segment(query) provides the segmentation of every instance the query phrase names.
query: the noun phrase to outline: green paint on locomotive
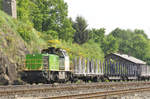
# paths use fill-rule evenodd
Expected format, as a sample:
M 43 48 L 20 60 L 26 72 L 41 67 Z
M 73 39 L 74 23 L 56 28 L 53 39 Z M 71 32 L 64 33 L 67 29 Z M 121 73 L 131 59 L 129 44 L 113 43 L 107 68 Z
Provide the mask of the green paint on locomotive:
M 27 54 L 26 56 L 25 67 L 26 72 L 27 71 L 38 70 L 42 71 L 43 70 L 58 71 L 59 69 L 59 56 L 51 54 Z
M 27 54 L 26 56 L 25 65 L 25 69 L 28 70 L 40 70 L 42 68 L 43 64 L 43 55 L 41 54 Z
M 51 70 L 56 71 L 54 70 L 58 71 L 59 69 L 59 56 L 55 55 L 49 54 L 49 70 Z

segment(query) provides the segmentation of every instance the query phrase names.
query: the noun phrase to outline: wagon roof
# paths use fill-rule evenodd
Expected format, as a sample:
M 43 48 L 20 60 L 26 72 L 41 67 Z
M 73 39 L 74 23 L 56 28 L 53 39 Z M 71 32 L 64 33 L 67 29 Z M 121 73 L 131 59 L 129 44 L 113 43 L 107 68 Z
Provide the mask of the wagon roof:
M 138 64 L 145 64 L 147 63 L 143 61 L 132 56 L 130 56 L 126 54 L 113 53 L 110 53 L 120 57 L 132 62 Z

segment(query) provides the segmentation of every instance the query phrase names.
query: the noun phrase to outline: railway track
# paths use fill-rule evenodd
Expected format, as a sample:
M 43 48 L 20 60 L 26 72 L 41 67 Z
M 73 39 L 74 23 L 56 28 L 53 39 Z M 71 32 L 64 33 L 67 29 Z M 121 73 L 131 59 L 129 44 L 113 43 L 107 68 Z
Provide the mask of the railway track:
M 98 99 L 103 98 L 103 99 L 109 96 L 118 95 L 131 93 L 142 92 L 146 91 L 150 91 L 150 87 L 147 87 L 143 88 L 136 88 L 130 89 L 116 90 L 111 90 L 100 92 L 89 93 L 83 94 L 69 95 L 64 96 L 60 96 L 45 98 L 40 98 L 43 99 Z
M 17 95 L 19 97 L 27 97 L 31 96 L 38 97 L 49 97 L 58 98 L 53 96 L 58 96 L 59 98 L 59 94 L 61 96 L 67 94 L 77 93 L 81 91 L 85 92 L 87 92 L 83 94 L 90 93 L 85 91 L 92 90 L 94 90 L 92 91 L 99 90 L 104 91 L 108 89 L 122 89 L 130 86 L 135 87 L 143 86 L 150 87 L 150 82 L 147 82 L 142 81 L 138 82 L 120 82 L 98 83 L 94 83 L 78 84 L 63 84 L 53 85 L 49 84 L 45 85 L 28 85 L 6 86 L 0 86 L 0 97 L 15 97 Z M 65 95 L 64 97 L 66 97 Z

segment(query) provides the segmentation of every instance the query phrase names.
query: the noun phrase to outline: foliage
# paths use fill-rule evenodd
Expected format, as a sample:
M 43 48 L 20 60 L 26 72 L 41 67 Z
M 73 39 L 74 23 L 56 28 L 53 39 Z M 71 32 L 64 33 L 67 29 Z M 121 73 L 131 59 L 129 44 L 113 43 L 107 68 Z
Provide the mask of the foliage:
M 56 31 L 51 30 L 43 32 L 43 36 L 44 34 L 46 38 L 43 38 L 44 40 L 57 39 L 58 39 L 58 32 Z M 48 37 L 46 37 L 46 36 L 47 36 Z M 51 36 L 51 37 L 50 38 L 50 36 Z
M 16 30 L 16 24 L 14 23 L 15 19 L 14 21 L 10 16 L 8 16 L 3 12 L 0 10 L 0 16 L 1 14 L 0 19 L 0 29 L 5 32 L 6 31 L 10 29 L 11 28 L 14 33 Z
M 134 33 L 143 35 L 144 37 L 144 38 L 148 39 L 148 37 L 144 31 L 145 30 L 136 29 L 135 28 Z
M 67 19 L 65 19 L 63 24 L 65 24 L 61 27 L 63 28 L 59 31 L 59 35 L 58 35 L 60 39 L 67 41 L 70 41 L 68 40 L 72 41 L 73 39 L 74 34 L 75 30 L 73 29 L 71 21 Z
M 89 31 L 87 29 L 88 24 L 87 23 L 85 19 L 83 17 L 79 16 L 75 19 L 77 20 L 73 23 L 73 27 L 76 31 L 74 37 L 74 41 L 79 44 L 82 44 L 88 41 L 89 39 Z
M 92 58 L 95 59 L 99 59 L 103 60 L 104 58 L 104 52 L 103 52 L 101 47 L 99 46 L 100 45 L 91 40 L 88 41 L 88 42 L 82 45 L 82 48 L 84 48 L 83 51 L 83 53 L 87 54 L 86 57 L 88 57 L 92 59 Z
M 33 3 L 29 0 L 17 0 L 17 18 L 21 20 L 23 22 L 27 24 L 31 24 L 30 18 L 31 16 L 31 10 L 29 9 L 34 9 L 35 6 L 34 3 Z
M 105 36 L 105 28 L 101 28 L 99 29 L 92 29 L 90 32 L 90 39 L 92 39 L 96 42 L 98 43 L 103 42 L 103 40 Z
M 36 31 L 32 26 L 33 25 L 25 24 L 24 22 L 16 20 L 17 19 L 11 19 L 13 18 L 9 16 L 4 13 L 5 12 L 0 11 L 0 31 L 1 31 L 7 34 L 7 33 L 11 35 L 12 34 L 14 34 L 18 36 L 15 38 L 16 40 L 22 38 L 20 39 L 24 40 L 24 44 L 25 42 L 29 48 L 31 52 L 34 51 L 36 51 L 41 47 L 46 45 L 45 41 L 40 37 L 40 35 L 41 33 Z M 11 37 L 10 35 L 9 40 L 10 42 Z M 15 41 L 14 39 L 13 41 Z M 14 45 L 15 47 L 15 44 Z
M 124 40 L 130 39 L 134 34 L 131 30 L 124 30 L 117 28 L 110 33 L 116 38 Z
M 27 23 L 28 21 L 28 24 L 32 24 L 36 30 L 46 33 L 47 35 L 51 35 L 53 38 L 57 38 L 62 39 L 67 41 L 68 40 L 72 40 L 74 33 L 74 28 L 73 30 L 71 22 L 67 17 L 67 12 L 68 14 L 67 8 L 67 4 L 62 0 L 18 0 L 18 4 L 17 2 L 18 8 L 18 18 L 23 21 Z
M 150 47 L 150 40 L 148 40 L 147 45 L 148 43 L 147 52 L 144 58 L 144 59 L 147 63 L 148 64 L 150 65 L 150 49 L 149 51 Z
M 56 39 L 54 40 L 50 40 L 48 41 L 48 45 L 53 47 L 65 49 L 68 53 L 71 59 L 75 57 L 80 57 L 78 56 L 91 59 L 99 59 L 103 60 L 104 58 L 104 54 L 102 50 L 99 46 L 100 45 L 91 40 L 86 43 L 85 43 L 81 45 L 75 44 L 77 43 L 72 44 L 72 43 L 60 40 L 56 40 Z
M 111 32 L 111 36 L 112 35 L 118 40 L 119 46 L 118 50 L 120 53 L 124 53 L 135 57 L 147 62 L 150 63 L 149 59 L 150 55 L 150 51 L 149 50 L 150 46 L 149 41 L 147 35 L 143 32 L 145 31 L 136 29 L 134 31 L 128 30 L 124 30 L 117 28 Z
M 145 56 L 147 55 L 147 51 L 148 53 L 149 51 L 148 47 L 149 49 L 149 45 L 146 39 L 143 35 L 137 34 L 139 35 L 135 35 L 131 41 L 132 43 L 131 42 L 132 45 L 132 49 L 130 50 L 135 57 L 136 55 L 136 57 L 141 59 L 144 60 L 145 60 Z
M 0 10 L 2 10 L 2 0 L 0 0 Z
M 115 38 L 111 35 L 110 35 L 105 38 L 104 39 L 103 43 L 102 41 L 102 46 L 101 46 L 105 54 L 108 54 L 113 53 L 118 51 L 118 46 L 119 48 L 118 43 L 118 42 L 116 38 Z
M 22 22 L 20 23 L 18 23 L 17 31 L 24 40 L 29 43 L 30 42 L 33 40 L 37 40 L 38 39 L 37 34 L 36 36 L 34 29 L 33 31 L 33 27 L 25 24 L 22 24 Z

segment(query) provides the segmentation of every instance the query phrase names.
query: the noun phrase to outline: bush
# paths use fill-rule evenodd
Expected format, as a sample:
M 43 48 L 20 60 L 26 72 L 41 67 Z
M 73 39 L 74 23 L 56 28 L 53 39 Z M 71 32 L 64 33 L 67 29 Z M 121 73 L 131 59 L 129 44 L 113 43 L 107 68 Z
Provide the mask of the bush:
M 56 31 L 50 30 L 45 32 L 42 34 L 49 36 L 50 37 L 51 35 L 51 40 L 53 38 L 54 39 L 58 39 L 58 33 Z M 46 39 L 48 39 L 47 37 Z
M 62 48 L 62 49 L 66 50 L 69 55 L 71 59 L 71 60 L 76 57 L 82 57 L 92 59 L 98 59 L 103 60 L 104 58 L 104 54 L 100 47 L 101 46 L 93 41 L 90 41 L 82 45 L 79 45 L 75 43 L 63 41 L 64 40 L 48 40 L 51 42 L 48 42 L 48 45 L 51 46 L 58 48 Z
M 23 24 L 18 24 L 18 26 L 17 31 L 20 35 L 26 42 L 30 42 L 31 41 L 33 37 L 32 38 L 33 34 L 32 36 L 32 29 L 34 29 L 30 26 Z

